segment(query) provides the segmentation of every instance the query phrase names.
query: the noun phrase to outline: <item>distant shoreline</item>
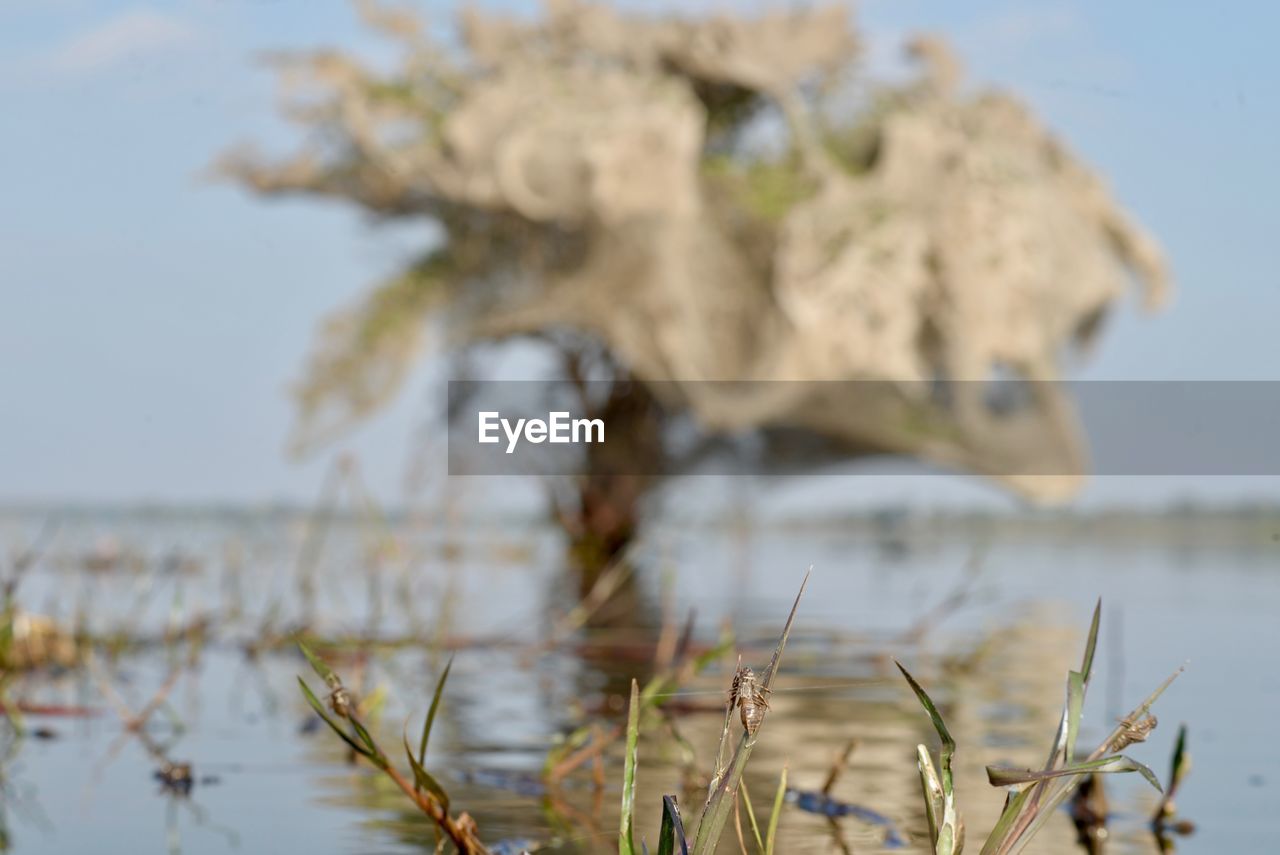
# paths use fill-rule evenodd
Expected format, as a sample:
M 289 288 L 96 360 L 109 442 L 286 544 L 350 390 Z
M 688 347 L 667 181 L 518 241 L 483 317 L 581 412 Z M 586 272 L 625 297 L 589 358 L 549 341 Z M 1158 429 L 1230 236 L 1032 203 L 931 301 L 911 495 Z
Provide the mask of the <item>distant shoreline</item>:
M 754 526 L 800 530 L 854 527 L 885 532 L 958 527 L 972 531 L 974 526 L 1047 530 L 1088 526 L 1092 528 L 1174 527 L 1185 532 L 1188 523 L 1271 528 L 1280 536 L 1280 500 L 1184 501 L 1154 507 L 1118 504 L 1085 508 L 989 508 L 938 507 L 922 509 L 899 503 L 814 514 L 801 511 L 741 513 L 730 507 L 694 515 L 655 515 L 653 523 L 663 528 L 732 527 L 749 519 Z M 368 518 L 367 512 L 345 507 L 322 509 L 295 502 L 250 503 L 116 502 L 0 502 L 0 520 L 57 521 L 125 521 L 288 522 L 322 518 L 338 522 L 359 522 Z M 473 526 L 544 523 L 545 515 L 536 510 L 489 510 L 481 508 L 426 506 L 418 508 L 378 509 L 380 518 L 393 523 L 420 523 L 432 520 Z

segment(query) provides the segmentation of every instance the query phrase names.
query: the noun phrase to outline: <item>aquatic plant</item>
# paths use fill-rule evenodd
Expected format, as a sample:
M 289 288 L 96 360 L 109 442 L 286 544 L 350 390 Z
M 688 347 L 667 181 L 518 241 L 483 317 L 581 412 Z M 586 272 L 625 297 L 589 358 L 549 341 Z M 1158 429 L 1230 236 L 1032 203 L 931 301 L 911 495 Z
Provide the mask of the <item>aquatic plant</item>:
M 329 690 L 328 710 L 300 675 L 298 681 L 305 698 L 318 715 L 351 750 L 387 775 L 410 800 L 435 823 L 441 832 L 450 839 L 459 852 L 465 855 L 487 855 L 490 851 L 480 840 L 476 823 L 467 812 L 453 815 L 448 793 L 435 776 L 427 771 L 424 764 L 428 742 L 452 662 L 446 665 L 437 684 L 421 735 L 416 756 L 406 733 L 404 737 L 404 749 L 412 774 L 412 781 L 398 771 L 363 722 L 356 704 L 338 676 L 302 642 L 298 640 L 298 647 Z
M 1182 670 L 1181 667 L 1117 724 L 1108 737 L 1081 760 L 1077 758 L 1076 745 L 1085 697 L 1091 675 L 1098 634 L 1102 601 L 1095 608 L 1080 670 L 1068 672 L 1066 701 L 1046 764 L 1040 769 L 1018 769 L 1001 766 L 987 766 L 988 779 L 993 786 L 1010 788 L 1001 816 L 983 843 L 980 855 L 1013 855 L 1023 850 L 1047 819 L 1085 780 L 1096 774 L 1138 772 L 1159 791 L 1161 786 L 1151 769 L 1119 752 L 1128 746 L 1145 740 L 1158 722 L 1149 709 Z M 931 697 L 900 663 L 896 664 L 928 714 L 941 743 L 936 767 L 926 745 L 918 745 L 919 772 L 933 851 L 938 855 L 958 855 L 963 850 L 965 830 L 955 802 L 951 764 L 957 746 Z
M 1195 831 L 1195 824 L 1188 819 L 1180 818 L 1173 800 L 1176 792 L 1182 784 L 1191 767 L 1191 760 L 1187 748 L 1187 727 L 1184 723 L 1179 729 L 1172 755 L 1169 781 L 1162 798 L 1151 820 L 1151 827 L 1156 839 L 1157 844 L 1162 852 L 1173 852 L 1173 845 L 1170 839 L 1170 834 L 1189 835 Z
M 757 741 L 768 710 L 767 702 L 760 703 L 769 692 L 794 622 L 797 609 L 809 577 L 806 573 L 766 670 L 761 674 L 750 697 L 742 694 L 744 670 L 739 663 L 728 701 L 713 774 L 708 789 L 708 794 L 692 843 L 684 831 L 675 795 L 665 795 L 663 801 L 663 815 L 658 847 L 659 854 L 679 852 L 689 855 L 708 855 L 714 853 L 729 817 L 735 806 L 747 762 Z M 632 837 L 637 751 L 642 701 L 637 685 L 633 680 L 627 731 L 627 749 L 624 772 L 624 785 L 619 837 L 621 855 L 634 855 L 636 851 Z M 775 799 L 766 837 L 761 841 L 757 825 L 756 836 L 762 851 L 771 855 L 775 846 L 777 825 L 786 791 L 785 770 Z M 726 760 L 735 711 L 741 715 L 743 727 L 731 754 Z

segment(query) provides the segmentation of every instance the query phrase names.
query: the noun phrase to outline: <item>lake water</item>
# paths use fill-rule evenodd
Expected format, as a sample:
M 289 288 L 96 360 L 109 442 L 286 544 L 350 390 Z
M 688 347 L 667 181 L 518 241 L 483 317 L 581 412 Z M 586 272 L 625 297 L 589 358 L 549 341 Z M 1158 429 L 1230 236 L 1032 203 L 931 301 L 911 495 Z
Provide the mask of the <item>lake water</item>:
M 856 523 L 799 526 L 748 519 L 656 525 L 636 554 L 634 583 L 617 595 L 624 621 L 563 634 L 556 627 L 573 600 L 555 533 L 528 521 L 445 527 L 409 518 L 384 527 L 345 519 L 317 527 L 304 517 L 81 513 L 64 518 L 16 590 L 22 609 L 85 628 L 98 640 L 92 668 L 11 674 L 6 698 L 60 710 L 25 716 L 28 739 L 4 737 L 3 822 L 9 848 L 22 853 L 434 852 L 435 830 L 382 775 L 348 762 L 342 746 L 305 705 L 295 675 L 322 689 L 286 636 L 306 615 L 323 637 L 395 642 L 372 648 L 352 643 L 329 658 L 348 684 L 376 702 L 368 720 L 400 769 L 402 732 L 414 738 L 449 650 L 457 654 L 427 760 L 458 806 L 475 816 L 485 841 L 527 840 L 547 851 L 607 851 L 616 846 L 622 746 L 607 751 L 601 791 L 588 764 L 548 792 L 539 775 L 554 740 L 595 718 L 607 727 L 621 719 L 630 678 L 649 679 L 665 615 L 696 614 L 694 643 L 708 646 L 731 623 L 746 662 L 762 668 L 806 569 L 814 568 L 748 777 L 757 815 L 766 816 L 783 765 L 793 788 L 817 791 L 845 743 L 859 741 L 831 796 L 874 812 L 890 825 L 849 816 L 836 822 L 789 804 L 780 818 L 780 853 L 927 851 L 914 758 L 916 742 L 935 743 L 929 723 L 891 662 L 898 657 L 934 692 L 956 737 L 959 802 L 975 852 L 1004 798 L 985 782 L 986 763 L 1042 763 L 1063 701 L 1065 671 L 1077 666 L 1093 601 L 1105 601 L 1098 663 L 1081 740 L 1097 744 L 1118 718 L 1184 662 L 1188 669 L 1155 707 L 1161 723 L 1149 741 L 1128 751 L 1166 779 L 1177 724 L 1187 723 L 1193 767 L 1176 802 L 1197 831 L 1174 841 L 1180 853 L 1275 852 L 1270 815 L 1280 791 L 1280 744 L 1271 735 L 1279 691 L 1280 517 L 1263 516 L 1245 527 L 1169 519 L 1119 535 L 1113 519 L 1049 525 Z M 689 767 L 705 778 L 714 756 L 733 659 L 727 656 L 670 698 L 674 718 L 640 740 L 638 834 L 654 841 L 664 793 L 680 793 L 687 824 L 693 826 L 699 794 L 682 788 Z M 1135 775 L 1110 777 L 1110 853 L 1158 852 L 1145 823 L 1159 797 Z M 107 692 L 137 712 L 172 673 L 177 681 L 146 727 L 147 742 L 126 731 Z M 12 551 L 39 539 L 48 514 L 9 512 L 0 519 L 0 546 Z M 168 792 L 152 777 L 161 758 L 191 763 L 195 782 L 189 794 Z M 1077 852 L 1066 813 L 1053 818 L 1030 852 Z M 919 638 L 910 630 L 955 589 L 968 596 Z M 201 645 L 177 640 L 202 618 L 208 621 Z M 731 828 L 720 851 L 738 851 Z

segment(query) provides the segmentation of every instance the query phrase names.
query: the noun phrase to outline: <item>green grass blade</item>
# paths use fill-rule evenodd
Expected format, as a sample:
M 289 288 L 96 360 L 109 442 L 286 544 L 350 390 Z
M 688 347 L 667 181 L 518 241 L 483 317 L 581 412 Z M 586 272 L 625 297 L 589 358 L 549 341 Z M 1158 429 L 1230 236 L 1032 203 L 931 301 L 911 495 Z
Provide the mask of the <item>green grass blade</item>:
M 722 779 L 713 792 L 704 810 L 696 832 L 693 849 L 695 855 L 707 855 L 714 852 L 732 809 L 733 800 L 732 796 L 737 791 L 754 743 L 751 737 L 743 730 Z
M 895 659 L 895 663 L 930 717 L 933 725 L 942 743 L 943 766 L 947 766 L 947 760 L 954 752 L 956 743 L 950 734 L 936 706 L 926 691 L 922 688 L 901 663 Z M 944 778 L 946 772 L 944 768 Z
M 419 766 L 425 765 L 425 756 L 429 738 L 441 700 L 445 684 L 448 678 L 453 662 L 453 656 L 451 655 L 437 683 L 421 735 L 419 745 L 417 757 L 417 762 Z
M 1071 671 L 1068 676 L 1068 690 L 1065 739 L 1063 758 L 1065 763 L 1070 764 L 1075 761 L 1075 748 L 1082 715 L 1086 684 L 1086 678 L 1082 672 Z
M 1001 850 L 1016 821 L 1021 814 L 1035 788 L 1028 786 L 1012 795 L 1007 802 L 999 820 L 990 833 L 979 855 L 991 855 Z
M 636 855 L 633 832 L 633 821 L 636 771 L 638 747 L 640 702 L 638 682 L 633 679 L 632 683 L 626 737 L 626 748 L 619 834 L 619 855 Z
M 659 842 L 658 855 L 688 855 L 689 851 L 687 840 L 675 795 L 663 795 L 663 814 Z
M 1168 786 L 1152 817 L 1152 822 L 1155 827 L 1160 827 L 1174 816 L 1176 809 L 1173 805 L 1173 799 L 1183 779 L 1189 770 L 1190 766 L 1190 758 L 1186 750 L 1187 727 L 1183 723 L 1179 728 L 1172 757 L 1169 781 Z
M 373 763 L 381 768 L 385 768 L 388 762 L 382 754 L 372 736 L 359 719 L 353 713 L 348 720 L 356 736 L 368 749 L 366 755 Z
M 320 658 L 316 656 L 302 640 L 298 639 L 296 643 L 299 648 L 314 670 L 324 681 L 328 685 L 332 688 L 335 688 L 342 683 L 337 676 Z
M 1032 783 L 1093 773 L 1115 773 L 1138 772 L 1159 791 L 1163 790 L 1153 772 L 1146 766 L 1124 755 L 1115 755 L 1051 770 L 1038 770 L 1014 768 L 994 765 L 987 767 L 988 778 L 992 786 L 1001 787 L 1028 783 Z
M 937 829 L 934 848 L 936 855 L 956 855 L 963 844 L 963 834 L 954 796 L 952 765 L 956 744 L 935 704 L 928 694 L 910 674 L 901 663 L 894 661 L 929 716 L 941 742 L 940 759 L 940 775 L 932 769 L 932 763 L 922 764 L 921 768 L 922 782 L 926 792 L 926 810 L 935 812 L 931 819 L 931 831 Z M 936 780 L 942 792 L 941 815 L 937 817 L 935 800 L 931 794 Z M 918 751 L 928 761 L 928 750 Z
M 328 712 L 300 675 L 298 681 L 304 695 L 309 703 L 316 712 L 330 727 L 333 731 L 359 755 L 372 759 L 368 749 L 356 741 Z
M 446 814 L 449 812 L 450 800 L 447 792 L 437 779 L 427 771 L 415 757 L 406 733 L 403 737 L 404 747 L 408 761 L 414 774 L 415 790 L 425 790 L 437 799 Z
M 930 843 L 936 846 L 944 811 L 945 801 L 941 783 L 927 747 L 922 744 L 917 746 L 918 762 L 922 792 L 926 809 L 926 818 L 928 823 Z
M 758 852 L 764 853 L 765 849 L 765 843 L 759 827 L 747 786 L 746 781 L 744 780 L 739 783 L 739 798 L 746 809 L 749 825 L 754 837 Z
M 1090 630 L 1087 641 L 1080 671 L 1083 683 L 1087 685 L 1090 680 L 1095 655 L 1100 624 L 1101 608 L 1102 602 L 1100 597 L 1096 603 L 1092 618 Z
M 1169 790 L 1170 797 L 1175 792 L 1190 767 L 1189 756 L 1186 751 L 1187 726 L 1183 723 L 1179 728 L 1172 760 Z
M 1069 764 L 1075 761 L 1074 749 L 1084 702 L 1095 656 L 1101 616 L 1101 599 L 1099 598 L 1095 606 L 1079 672 L 1068 672 L 1067 700 L 1045 769 L 1056 768 L 1060 762 Z
M 787 768 L 785 764 L 780 776 L 779 785 L 775 795 L 772 811 L 769 822 L 764 849 L 765 855 L 774 855 L 777 830 L 785 799 L 787 776 Z
M 1062 803 L 1071 795 L 1080 780 L 1080 777 L 1064 779 L 1062 785 L 1047 796 L 1031 823 L 1019 834 L 1017 840 L 999 851 L 1012 855 L 1017 855 L 1027 844 Z M 1136 721 L 1148 713 L 1151 707 L 1184 670 L 1184 665 L 1168 677 L 1137 707 L 1123 720 Z M 1088 761 L 1094 761 L 1100 759 L 1111 751 L 1112 744 L 1121 735 L 1124 725 L 1120 724 L 1111 733 L 1090 755 Z

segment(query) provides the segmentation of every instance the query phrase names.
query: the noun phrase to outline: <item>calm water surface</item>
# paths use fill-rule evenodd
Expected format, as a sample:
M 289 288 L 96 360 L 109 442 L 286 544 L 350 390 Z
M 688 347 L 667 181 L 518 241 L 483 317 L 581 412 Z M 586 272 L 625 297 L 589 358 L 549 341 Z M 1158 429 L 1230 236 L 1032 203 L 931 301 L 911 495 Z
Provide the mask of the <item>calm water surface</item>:
M 883 815 L 908 844 L 891 849 L 884 826 L 847 817 L 837 824 L 791 806 L 781 818 L 782 853 L 925 851 L 913 746 L 932 739 L 927 721 L 891 665 L 898 656 L 936 693 L 958 742 L 959 799 L 973 848 L 998 813 L 1003 795 L 985 784 L 985 763 L 1042 763 L 1062 701 L 1065 670 L 1076 665 L 1093 601 L 1104 597 L 1103 639 L 1082 740 L 1099 741 L 1117 718 L 1184 661 L 1189 668 L 1156 707 L 1162 726 L 1131 753 L 1166 776 L 1177 723 L 1188 722 L 1194 767 L 1177 804 L 1198 830 L 1175 844 L 1186 853 L 1271 852 L 1280 748 L 1270 734 L 1279 696 L 1280 547 L 1269 537 L 1200 537 L 1182 530 L 1119 540 L 1092 538 L 1087 529 L 1029 534 L 874 536 L 866 526 L 660 525 L 638 553 L 635 587 L 623 593 L 627 627 L 574 633 L 550 650 L 539 648 L 571 601 L 555 534 L 527 523 L 442 530 L 405 521 L 389 528 L 336 521 L 318 538 L 304 520 L 79 515 L 64 521 L 17 591 L 24 608 L 120 641 L 118 656 L 101 649 L 94 670 L 17 675 L 8 692 L 30 703 L 94 708 L 97 716 L 31 715 L 26 724 L 50 732 L 13 747 L 3 767 L 3 817 L 9 848 L 23 853 L 434 852 L 435 833 L 382 777 L 348 763 L 332 734 L 318 729 L 294 682 L 306 665 L 287 643 L 248 656 L 245 647 L 293 627 L 309 612 L 321 634 L 417 641 L 333 660 L 341 674 L 379 702 L 370 718 L 388 749 L 418 727 L 449 645 L 458 651 L 428 762 L 490 841 L 524 839 L 553 851 L 608 851 L 615 843 L 621 752 L 607 755 L 605 792 L 595 792 L 587 769 L 546 793 L 538 777 L 553 741 L 593 716 L 614 721 L 631 678 L 647 679 L 664 614 L 696 609 L 697 641 L 708 644 L 731 622 L 747 662 L 763 666 L 806 567 L 815 568 L 748 780 L 757 811 L 765 814 L 784 763 L 793 788 L 819 789 L 834 758 L 851 738 L 859 744 L 832 795 Z M 191 762 L 197 782 L 188 797 L 164 793 L 153 778 L 156 756 L 124 729 L 102 690 L 107 684 L 135 711 L 146 703 L 183 655 L 192 659 L 146 731 L 171 760 Z M 680 690 L 674 723 L 704 776 L 714 754 L 731 663 L 728 659 Z M 664 728 L 640 746 L 639 831 L 653 841 L 663 792 L 681 792 L 687 757 Z M 1114 816 L 1109 853 L 1156 852 L 1144 823 L 1157 798 L 1136 776 L 1112 776 L 1108 793 Z M 964 603 L 918 640 L 908 630 L 965 579 L 964 567 L 981 545 L 981 567 Z M 13 547 L 35 539 L 44 517 L 13 512 L 0 520 L 0 544 Z M 1070 821 L 1057 816 L 1031 852 L 1076 852 Z M 203 647 L 162 643 L 163 636 L 205 615 L 212 623 Z M 698 794 L 681 796 L 691 826 Z

